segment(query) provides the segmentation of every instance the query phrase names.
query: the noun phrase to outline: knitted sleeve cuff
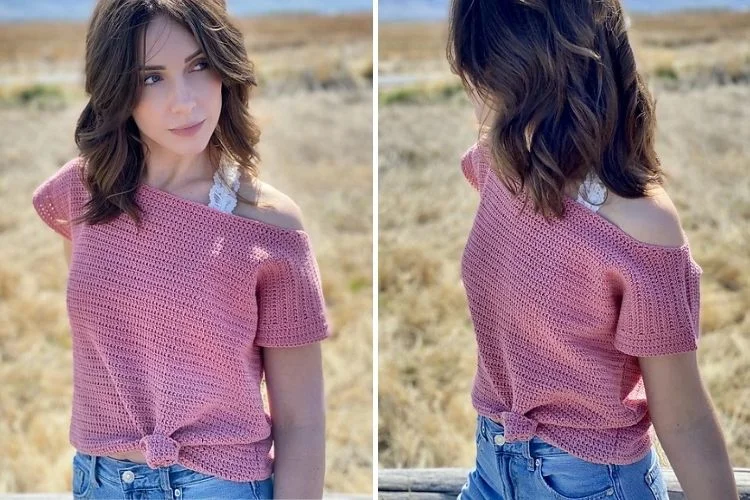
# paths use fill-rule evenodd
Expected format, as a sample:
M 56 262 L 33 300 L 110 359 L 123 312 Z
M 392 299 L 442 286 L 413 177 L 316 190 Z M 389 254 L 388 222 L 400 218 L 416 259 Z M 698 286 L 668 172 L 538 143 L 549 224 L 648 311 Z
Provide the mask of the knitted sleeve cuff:
M 643 357 L 676 354 L 697 349 L 699 336 L 700 302 L 700 280 L 703 270 L 693 259 L 687 244 L 679 248 L 655 247 L 641 248 L 632 260 L 632 265 L 627 267 L 622 274 L 623 292 L 614 345 L 616 349 L 629 355 Z
M 319 268 L 307 232 L 297 232 L 293 237 L 283 256 L 269 260 L 260 270 L 256 292 L 258 316 L 255 344 L 264 347 L 292 347 L 309 344 L 329 337 L 329 327 Z
M 34 191 L 32 195 L 32 203 L 39 216 L 48 226 L 67 239 L 71 239 L 70 221 L 71 207 L 71 185 L 70 181 L 74 166 L 77 165 L 77 159 L 72 159 L 51 176 L 42 182 Z

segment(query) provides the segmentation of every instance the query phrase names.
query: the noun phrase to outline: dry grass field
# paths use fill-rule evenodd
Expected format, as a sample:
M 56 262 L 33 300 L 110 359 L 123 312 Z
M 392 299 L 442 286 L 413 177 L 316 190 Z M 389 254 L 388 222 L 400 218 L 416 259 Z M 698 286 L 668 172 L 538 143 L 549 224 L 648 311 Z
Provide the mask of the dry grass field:
M 346 493 L 371 493 L 372 487 L 372 93 L 368 72 L 353 68 L 371 66 L 371 16 L 314 17 L 270 18 L 238 21 L 247 34 L 250 57 L 257 62 L 264 86 L 250 105 L 261 126 L 261 177 L 290 195 L 299 203 L 319 261 L 333 329 L 332 337 L 323 344 L 327 407 L 327 491 Z M 65 306 L 66 266 L 60 237 L 44 226 L 31 205 L 32 189 L 77 153 L 73 139 L 74 124 L 85 103 L 76 84 L 50 87 L 5 87 L 0 100 L 0 201 L 4 209 L 0 212 L 0 445 L 0 493 L 70 491 L 72 447 L 67 441 L 72 387 L 71 341 Z M 81 66 L 83 25 L 32 25 L 0 28 L 0 66 L 6 68 L 32 61 L 58 72 Z M 345 83 L 326 85 L 325 74 L 335 75 Z
M 458 167 L 461 154 L 477 139 L 472 107 L 453 80 L 445 80 L 444 86 L 381 88 L 379 120 L 379 467 L 472 467 L 475 454 L 473 436 L 475 415 L 469 395 L 476 362 L 476 347 L 460 274 L 459 261 L 478 202 L 478 194 L 467 184 Z M 634 19 L 632 36 L 637 41 L 639 64 L 645 68 L 657 100 L 658 132 L 657 150 L 670 179 L 666 187 L 678 209 L 695 258 L 702 267 L 701 334 L 698 355 L 703 377 L 714 402 L 735 468 L 750 466 L 750 204 L 750 83 L 740 77 L 733 85 L 717 76 L 723 69 L 747 74 L 750 49 L 750 14 L 695 14 Z M 398 24 L 380 26 L 381 76 L 448 72 L 443 59 L 444 28 L 436 24 Z M 676 75 L 655 71 L 666 60 L 677 68 Z M 664 465 L 670 466 L 662 448 L 656 444 Z M 701 81 L 702 73 L 715 75 Z

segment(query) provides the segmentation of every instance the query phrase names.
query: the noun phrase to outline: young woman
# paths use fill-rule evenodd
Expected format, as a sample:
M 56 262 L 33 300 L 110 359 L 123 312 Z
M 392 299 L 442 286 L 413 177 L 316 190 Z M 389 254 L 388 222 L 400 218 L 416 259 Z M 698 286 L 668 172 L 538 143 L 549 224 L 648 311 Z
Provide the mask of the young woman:
M 626 32 L 626 20 L 618 0 L 560 2 L 547 0 L 453 0 L 450 18 L 449 60 L 473 100 L 481 126 L 479 140 L 462 156 L 461 171 L 481 196 L 478 209 L 462 258 L 462 273 L 478 347 L 478 362 L 471 399 L 478 414 L 476 464 L 460 494 L 459 499 L 572 499 L 667 500 L 668 495 L 653 442 L 655 429 L 688 499 L 738 498 L 725 443 L 696 363 L 702 270 L 692 257 L 679 217 L 663 186 L 665 178 L 654 150 L 655 121 L 653 100 L 638 73 Z
M 324 478 L 324 404 L 320 341 L 328 336 L 328 324 L 317 263 L 296 203 L 257 177 L 259 132 L 248 110 L 249 92 L 256 82 L 240 31 L 229 22 L 224 2 L 191 0 L 105 0 L 97 3 L 86 39 L 86 91 L 91 97 L 78 121 L 75 137 L 80 153 L 34 191 L 33 204 L 43 221 L 65 238 L 68 261 L 67 304 L 73 340 L 74 390 L 70 440 L 75 449 L 72 490 L 75 498 L 129 498 L 134 495 L 164 498 L 321 498 Z M 270 415 L 265 409 L 260 383 L 265 376 Z

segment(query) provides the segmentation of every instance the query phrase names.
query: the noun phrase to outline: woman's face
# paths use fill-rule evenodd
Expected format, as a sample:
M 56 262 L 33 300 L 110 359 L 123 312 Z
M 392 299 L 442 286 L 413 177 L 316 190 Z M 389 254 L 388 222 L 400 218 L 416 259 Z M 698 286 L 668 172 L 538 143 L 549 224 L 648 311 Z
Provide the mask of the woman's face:
M 222 101 L 220 76 L 210 67 L 204 53 L 197 54 L 199 47 L 191 32 L 167 17 L 160 15 L 151 20 L 145 32 L 145 67 L 164 66 L 159 69 L 144 69 L 140 75 L 144 80 L 144 89 L 132 115 L 144 141 L 152 153 L 183 156 L 197 155 L 205 149 L 218 123 Z M 181 136 L 170 130 L 204 121 L 197 133 L 189 136 Z
M 491 126 L 494 120 L 495 113 L 491 107 L 480 97 L 476 89 L 470 84 L 468 92 L 469 97 L 474 106 L 475 117 L 480 125 L 485 126 Z

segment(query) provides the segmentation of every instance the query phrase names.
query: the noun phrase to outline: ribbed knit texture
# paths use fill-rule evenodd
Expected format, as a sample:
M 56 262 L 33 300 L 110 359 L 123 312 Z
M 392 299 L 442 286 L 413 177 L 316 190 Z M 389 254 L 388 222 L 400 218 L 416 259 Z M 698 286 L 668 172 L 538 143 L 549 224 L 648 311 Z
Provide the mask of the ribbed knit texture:
M 535 435 L 577 457 L 596 463 L 630 464 L 645 456 L 655 438 L 637 357 L 656 356 L 696 350 L 699 335 L 700 267 L 693 259 L 687 242 L 680 247 L 666 247 L 638 241 L 608 220 L 565 195 L 566 217 L 549 225 L 542 215 L 534 213 L 531 198 L 521 213 L 525 193 L 515 198 L 491 169 L 492 155 L 485 143 L 475 143 L 461 158 L 462 173 L 480 195 L 479 207 L 462 256 L 462 275 L 478 346 L 478 360 L 471 400 L 478 413 L 503 423 L 508 441 L 526 440 Z
M 72 259 L 67 284 L 67 306 L 72 336 L 75 381 L 69 442 L 78 450 L 95 456 L 142 449 L 151 468 L 178 463 L 193 470 L 236 481 L 268 479 L 273 469 L 271 418 L 264 412 L 261 388 L 263 369 L 261 348 L 298 346 L 323 340 L 329 333 L 319 271 L 307 232 L 288 229 L 229 213 L 141 184 L 135 196 L 144 213 L 141 231 L 125 213 L 108 224 L 93 226 L 65 222 L 81 214 L 89 195 L 79 176 L 84 161 L 79 157 L 70 161 L 33 191 L 33 205 L 44 222 L 73 243 Z

